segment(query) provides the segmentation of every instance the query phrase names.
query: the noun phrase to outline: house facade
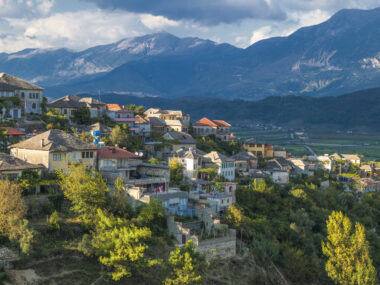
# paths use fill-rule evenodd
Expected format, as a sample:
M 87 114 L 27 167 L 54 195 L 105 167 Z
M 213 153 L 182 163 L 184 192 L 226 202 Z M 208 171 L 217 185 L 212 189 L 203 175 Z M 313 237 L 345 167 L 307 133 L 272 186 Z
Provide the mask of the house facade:
M 187 148 L 185 149 L 191 148 L 195 149 L 196 145 L 196 140 L 189 134 L 183 132 L 179 132 L 171 131 L 172 132 L 168 132 L 163 136 L 165 140 L 173 141 L 172 147 L 172 151 L 174 152 L 182 148 Z
M 93 144 L 84 142 L 72 135 L 59 130 L 50 130 L 13 145 L 9 146 L 11 155 L 29 163 L 43 165 L 47 171 L 51 172 L 58 170 L 67 171 L 70 164 L 81 161 L 85 165 L 89 167 L 95 167 L 96 163 L 96 146 Z
M 215 168 L 218 175 L 222 176 L 228 180 L 232 182 L 235 178 L 235 160 L 220 153 L 215 151 L 213 151 L 203 156 L 202 162 L 203 164 L 203 168 Z
M 203 157 L 204 153 L 199 150 L 195 148 L 186 148 L 184 147 L 174 152 L 173 157 L 169 157 L 169 163 L 174 159 L 178 159 L 178 162 L 182 164 L 183 168 L 183 172 L 185 179 L 192 180 L 197 178 L 198 170 L 203 168 Z
M 42 109 L 41 105 L 43 101 L 43 88 L 11 75 L 4 73 L 0 73 L 0 97 L 17 97 L 22 100 L 20 105 L 14 104 L 9 104 L 9 107 L 2 110 L 2 117 L 9 117 L 15 119 L 21 118 L 25 114 L 42 114 Z
M 250 169 L 256 169 L 257 167 L 257 162 L 258 162 L 257 158 L 253 153 L 249 152 L 241 152 L 237 154 L 231 157 L 231 158 L 235 160 L 235 167 L 237 172 L 242 175 L 247 175 Z
M 188 130 L 190 123 L 190 115 L 188 114 L 183 114 L 182 111 L 178 110 L 165 110 L 158 108 L 151 108 L 145 111 L 146 118 L 150 118 L 154 117 L 163 121 L 165 125 L 165 127 L 164 131 L 169 131 L 188 132 Z
M 255 139 L 252 138 L 247 140 L 243 142 L 243 147 L 245 150 L 254 154 L 258 157 L 269 158 L 273 158 L 274 156 L 274 150 L 272 145 L 260 142 L 259 142 Z M 283 156 L 278 156 L 281 157 Z
M 203 136 L 214 135 L 224 141 L 230 141 L 234 139 L 235 138 L 231 133 L 231 125 L 226 122 L 222 120 L 211 120 L 205 117 L 193 124 L 193 127 L 195 135 L 199 136 Z

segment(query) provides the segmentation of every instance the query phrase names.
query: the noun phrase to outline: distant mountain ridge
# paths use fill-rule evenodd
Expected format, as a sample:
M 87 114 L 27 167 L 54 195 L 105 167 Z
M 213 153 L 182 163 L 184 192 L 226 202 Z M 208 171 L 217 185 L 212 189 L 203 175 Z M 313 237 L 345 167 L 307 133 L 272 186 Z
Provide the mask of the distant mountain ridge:
M 214 119 L 223 119 L 235 125 L 251 125 L 255 122 L 259 122 L 267 124 L 274 124 L 282 126 L 300 128 L 304 127 L 320 130 L 333 131 L 339 129 L 352 129 L 354 128 L 369 131 L 380 131 L 380 88 L 374 88 L 337 96 L 329 96 L 318 98 L 307 96 L 296 96 L 292 95 L 283 97 L 277 96 L 271 96 L 261 100 L 255 101 L 247 101 L 239 99 L 230 100 L 217 98 L 184 97 L 175 99 L 171 99 L 159 97 L 154 98 L 115 94 L 105 94 L 99 97 L 98 95 L 82 94 L 79 96 L 83 97 L 92 96 L 97 99 L 100 99 L 108 103 L 116 103 L 122 105 L 134 104 L 146 106 L 146 108 L 155 107 L 166 109 L 179 109 L 191 115 L 191 121 L 194 122 L 205 116 Z
M 218 44 L 214 42 L 197 38 L 179 38 L 165 32 L 122 40 L 112 44 L 98 46 L 78 52 L 67 49 L 29 49 L 10 54 L 0 53 L 0 71 L 10 73 L 45 87 L 47 96 L 58 97 L 68 93 L 97 92 L 116 92 L 126 94 L 152 95 L 173 98 L 188 96 L 230 98 L 240 98 L 248 100 L 256 100 L 270 96 L 303 95 L 319 96 L 338 95 L 358 90 L 380 86 L 380 8 L 370 10 L 341 10 L 325 22 L 318 25 L 302 28 L 287 37 L 277 37 L 260 41 L 245 49 L 240 49 L 228 44 Z

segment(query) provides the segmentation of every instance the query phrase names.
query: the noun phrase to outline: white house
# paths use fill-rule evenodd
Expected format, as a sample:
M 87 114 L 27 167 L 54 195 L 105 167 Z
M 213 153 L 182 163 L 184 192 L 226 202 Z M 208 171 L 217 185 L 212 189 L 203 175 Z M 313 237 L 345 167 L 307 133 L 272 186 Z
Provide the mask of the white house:
M 203 156 L 203 162 L 204 168 L 215 168 L 218 175 L 222 176 L 228 180 L 232 182 L 235 178 L 235 160 L 220 153 L 215 151 L 213 151 Z
M 17 97 L 21 99 L 21 104 L 19 105 L 10 104 L 10 105 L 7 109 L 3 110 L 3 117 L 6 116 L 17 119 L 22 117 L 22 113 L 28 114 L 35 113 L 40 114 L 42 111 L 41 106 L 43 99 L 43 91 L 44 89 L 14 76 L 4 73 L 0 73 L 0 97 Z
M 195 148 L 187 148 L 183 147 L 174 152 L 173 158 L 169 158 L 169 162 L 174 159 L 178 159 L 178 162 L 182 164 L 184 168 L 184 172 L 183 173 L 185 178 L 190 179 L 196 179 L 197 177 L 197 171 L 202 168 L 202 164 L 203 158 L 204 153 L 201 151 Z

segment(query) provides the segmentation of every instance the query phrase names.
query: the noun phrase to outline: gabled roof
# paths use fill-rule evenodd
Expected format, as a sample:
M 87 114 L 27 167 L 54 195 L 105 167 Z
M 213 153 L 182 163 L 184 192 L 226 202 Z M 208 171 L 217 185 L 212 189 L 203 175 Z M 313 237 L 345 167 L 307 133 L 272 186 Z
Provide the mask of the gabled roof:
M 85 103 L 90 106 L 93 105 L 102 105 L 104 106 L 107 105 L 99 100 L 95 99 L 91 97 L 82 97 L 84 98 L 80 98 L 79 101 Z
M 8 127 L 0 127 L 0 129 L 4 129 L 8 131 L 4 134 L 7 136 L 14 135 L 24 135 L 27 133 L 18 130 L 14 128 Z
M 211 120 L 205 117 L 193 124 L 193 126 L 202 126 L 219 127 L 231 127 L 231 125 L 226 122 L 222 120 Z
M 204 158 L 208 158 L 213 162 L 217 163 L 220 162 L 220 163 L 227 162 L 232 162 L 236 161 L 232 158 L 226 156 L 216 151 L 213 151 L 203 156 Z
M 25 90 L 35 90 L 40 91 L 44 90 L 44 89 L 40 87 L 17 77 L 10 75 L 6 73 L 0 73 L 0 90 L 4 91 Z
M 138 124 L 144 124 L 149 122 L 148 120 L 139 115 L 137 115 L 135 116 L 136 120 L 135 123 Z
M 23 141 L 13 145 L 9 146 L 9 148 L 15 148 L 35 150 L 40 150 L 54 152 L 65 152 L 79 150 L 93 150 L 97 149 L 95 145 L 91 143 L 84 142 L 79 139 L 73 135 L 64 132 L 60 130 L 53 129 L 45 132 Z
M 5 153 L 0 153 L 0 171 L 6 171 L 19 170 L 34 169 L 38 169 L 44 167 L 42 166 L 29 163 L 17 158 Z
M 354 154 L 342 154 L 341 156 L 346 160 L 359 160 L 361 159 L 358 155 Z
M 63 97 L 55 100 L 48 104 L 48 107 L 53 108 L 77 108 L 84 107 L 87 105 L 84 103 L 79 101 L 79 97 L 71 95 L 67 95 Z
M 97 150 L 97 157 L 100 158 L 139 158 L 137 155 L 121 148 L 114 146 L 107 146 Z
M 269 160 L 267 164 L 267 169 L 281 169 L 289 167 L 293 167 L 292 163 L 286 159 L 281 157 L 279 158 L 277 158 Z
M 160 119 L 156 117 L 148 117 L 148 119 L 152 127 L 164 127 L 165 125 L 165 121 Z
M 211 120 L 205 117 L 201 119 L 200 120 L 193 124 L 193 126 L 206 126 L 217 127 L 218 125 Z
M 121 108 L 119 104 L 106 104 L 106 105 L 107 110 L 118 111 L 116 110 L 121 110 Z
M 106 134 L 111 133 L 113 129 L 112 128 L 107 126 L 103 124 L 98 122 L 99 123 L 95 123 L 87 127 L 86 131 L 100 131 L 101 134 Z
M 252 153 L 250 152 L 239 152 L 239 153 L 232 156 L 231 158 L 233 158 L 233 159 L 242 161 L 247 160 L 254 160 L 258 158 Z
M 204 156 L 205 154 L 204 152 L 196 148 L 187 148 L 181 147 L 183 148 L 178 149 L 174 154 L 175 157 L 184 158 L 197 159 L 200 157 Z
M 196 144 L 196 140 L 189 134 L 182 132 L 177 132 L 171 131 L 173 132 L 168 132 L 163 136 L 167 139 L 177 140 L 182 144 Z

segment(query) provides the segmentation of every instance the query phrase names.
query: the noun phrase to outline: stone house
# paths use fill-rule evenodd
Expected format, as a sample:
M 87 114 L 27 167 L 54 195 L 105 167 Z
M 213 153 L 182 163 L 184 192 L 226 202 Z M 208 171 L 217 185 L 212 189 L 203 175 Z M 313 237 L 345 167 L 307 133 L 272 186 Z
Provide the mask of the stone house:
M 196 147 L 196 140 L 189 134 L 183 132 L 179 132 L 171 131 L 172 132 L 168 132 L 163 136 L 165 140 L 173 141 L 172 145 L 171 146 L 171 151 L 175 152 L 180 149 L 183 148 L 187 148 L 185 149 L 191 148 L 195 149 Z
M 42 165 L 34 164 L 32 164 L 18 158 L 5 153 L 0 153 L 0 179 L 3 180 L 15 180 L 19 178 L 25 170 L 34 170 L 38 172 L 40 172 L 43 167 Z
M 81 108 L 84 107 L 89 109 L 91 118 L 101 117 L 105 112 L 106 108 L 106 104 L 96 99 L 90 97 L 80 98 L 76 96 L 72 95 L 68 95 L 61 98 L 57 99 L 53 101 L 47 105 L 48 109 L 58 109 L 59 113 L 65 115 L 69 121 L 73 118 L 75 112 Z
M 181 163 L 184 169 L 183 172 L 185 179 L 192 180 L 197 178 L 199 168 L 200 169 L 202 169 L 203 165 L 203 155 L 205 155 L 205 153 L 195 148 L 188 148 L 182 147 L 174 152 L 172 157 L 169 158 L 169 163 L 174 159 L 178 159 L 178 162 Z
M 205 117 L 193 124 L 193 127 L 195 135 L 204 137 L 210 135 L 214 135 L 219 138 L 223 141 L 230 141 L 234 139 L 235 138 L 231 133 L 231 125 L 226 122 L 222 120 L 211 120 Z
M 0 97 L 17 97 L 21 99 L 21 105 L 9 104 L 9 107 L 2 110 L 2 117 L 8 116 L 14 119 L 20 118 L 25 114 L 41 114 L 42 110 L 41 105 L 43 101 L 43 88 L 33 84 L 14 76 L 10 75 L 6 73 L 0 73 Z
M 70 164 L 81 161 L 81 162 L 89 167 L 96 167 L 96 146 L 91 143 L 84 142 L 72 135 L 59 130 L 53 129 L 40 134 L 15 144 L 9 146 L 11 155 L 27 162 L 34 164 L 42 164 L 50 173 L 57 169 L 58 170 L 67 171 Z
M 151 108 L 147 110 L 146 109 L 145 114 L 147 118 L 152 118 L 154 117 L 159 119 L 163 122 L 165 126 L 165 130 L 163 131 L 169 131 L 188 132 L 188 130 L 190 123 L 190 115 L 186 114 L 183 114 L 182 111 L 178 110 L 165 110 L 158 108 Z
M 210 153 L 203 155 L 202 164 L 203 164 L 203 168 L 212 168 L 216 169 L 217 174 L 224 177 L 225 178 L 230 181 L 233 181 L 235 178 L 235 160 L 220 153 L 215 151 L 210 152 Z
M 232 156 L 231 158 L 235 160 L 235 164 L 236 170 L 240 175 L 248 175 L 249 170 L 257 168 L 257 164 L 258 162 L 257 158 L 253 153 L 249 152 L 241 152 L 237 154 Z

